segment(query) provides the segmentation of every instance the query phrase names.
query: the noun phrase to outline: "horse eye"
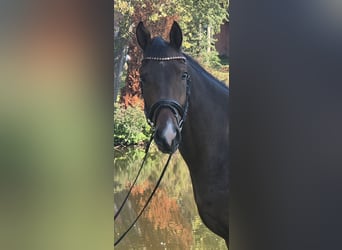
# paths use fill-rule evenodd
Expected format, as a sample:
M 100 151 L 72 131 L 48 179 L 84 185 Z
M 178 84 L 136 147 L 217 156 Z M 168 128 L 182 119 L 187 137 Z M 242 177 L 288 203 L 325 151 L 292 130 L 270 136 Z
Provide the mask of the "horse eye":
M 186 80 L 188 76 L 187 72 L 184 72 L 182 75 L 182 80 Z

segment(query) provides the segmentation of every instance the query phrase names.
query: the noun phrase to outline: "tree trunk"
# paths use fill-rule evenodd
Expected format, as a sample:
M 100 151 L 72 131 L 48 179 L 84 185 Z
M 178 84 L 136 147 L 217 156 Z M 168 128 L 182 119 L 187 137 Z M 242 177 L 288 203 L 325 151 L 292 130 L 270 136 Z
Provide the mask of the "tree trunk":
M 211 27 L 212 26 L 208 25 L 207 30 L 207 52 L 209 53 L 211 50 Z
M 123 71 L 123 67 L 125 62 L 125 60 L 127 53 L 127 46 L 123 45 L 124 46 L 117 46 L 121 48 L 119 50 L 119 48 L 114 51 L 114 75 L 114 102 L 118 101 L 117 100 L 118 94 L 120 89 L 120 85 Z
M 113 98 L 115 103 L 117 101 L 120 88 L 123 69 L 127 53 L 127 43 L 128 43 L 127 39 L 122 38 L 122 30 L 120 30 L 119 20 L 118 18 L 114 18 L 114 94 Z

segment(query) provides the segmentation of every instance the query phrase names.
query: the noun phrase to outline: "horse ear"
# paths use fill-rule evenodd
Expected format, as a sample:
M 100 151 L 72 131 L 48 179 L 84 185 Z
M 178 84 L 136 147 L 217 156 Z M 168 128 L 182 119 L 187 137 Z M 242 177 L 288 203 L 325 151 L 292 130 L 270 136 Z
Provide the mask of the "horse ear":
M 181 29 L 179 25 L 175 20 L 170 31 L 169 38 L 170 36 L 170 45 L 177 49 L 180 49 L 182 42 L 182 33 Z
M 139 46 L 143 49 L 141 50 L 145 50 L 147 45 L 150 43 L 151 39 L 151 35 L 149 31 L 145 28 L 143 22 L 140 21 L 137 27 L 136 31 L 136 35 Z

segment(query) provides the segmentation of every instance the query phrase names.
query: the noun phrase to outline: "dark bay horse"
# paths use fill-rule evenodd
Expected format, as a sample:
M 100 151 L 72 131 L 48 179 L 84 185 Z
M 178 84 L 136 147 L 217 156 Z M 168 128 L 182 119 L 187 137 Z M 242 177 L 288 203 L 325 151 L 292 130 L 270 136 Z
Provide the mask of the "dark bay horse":
M 151 38 L 150 32 L 144 26 L 141 21 L 137 27 L 136 34 L 138 43 L 143 51 L 143 58 L 140 70 L 141 84 L 145 106 L 145 113 L 150 123 L 155 129 L 154 139 L 160 151 L 164 153 L 174 153 L 178 148 L 189 169 L 192 182 L 195 200 L 201 219 L 210 230 L 225 239 L 227 246 L 229 237 L 228 214 L 229 180 L 228 142 L 229 128 L 228 101 L 229 91 L 227 87 L 207 72 L 191 57 L 181 52 L 182 32 L 178 24 L 174 22 L 169 34 L 170 43 L 159 37 Z

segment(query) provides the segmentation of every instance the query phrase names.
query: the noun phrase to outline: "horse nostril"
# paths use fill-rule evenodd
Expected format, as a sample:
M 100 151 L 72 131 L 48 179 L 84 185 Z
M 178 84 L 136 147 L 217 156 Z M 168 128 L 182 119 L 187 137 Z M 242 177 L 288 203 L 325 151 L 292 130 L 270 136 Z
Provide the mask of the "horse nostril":
M 157 144 L 161 144 L 162 140 L 162 138 L 160 130 L 156 130 L 154 137 L 155 140 Z
M 167 153 L 171 151 L 171 145 L 169 145 L 163 136 L 163 135 L 162 131 L 158 130 L 157 130 L 154 137 L 154 140 L 157 145 L 159 149 L 160 150 L 165 153 Z
M 154 138 L 157 145 L 159 149 L 160 150 L 165 153 L 172 153 L 176 151 L 178 147 L 180 140 L 181 137 L 180 132 L 177 128 L 172 127 L 172 130 L 167 130 L 171 128 L 166 128 L 163 130 L 157 129 Z

